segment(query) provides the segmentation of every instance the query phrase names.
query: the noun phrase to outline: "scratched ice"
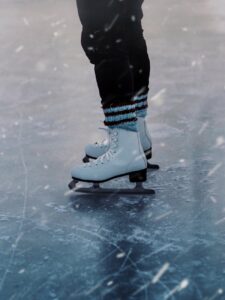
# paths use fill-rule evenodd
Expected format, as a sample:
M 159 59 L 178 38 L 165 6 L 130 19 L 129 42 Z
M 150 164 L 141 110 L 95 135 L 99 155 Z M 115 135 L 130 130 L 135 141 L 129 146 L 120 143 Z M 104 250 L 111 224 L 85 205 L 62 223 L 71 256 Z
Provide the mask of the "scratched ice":
M 102 126 L 103 116 L 93 70 L 80 45 L 81 26 L 76 12 L 75 1 L 47 0 L 0 1 L 0 80 L 0 299 L 7 300 L 57 299 L 62 300 L 113 300 L 117 299 L 130 300 L 223 300 L 225 281 L 225 118 L 224 92 L 225 54 L 225 6 L 223 0 L 157 1 L 144 1 L 144 15 L 143 25 L 151 59 L 151 75 L 150 108 L 147 120 L 153 139 L 153 161 L 161 165 L 160 171 L 150 172 L 145 186 L 156 190 L 156 196 L 131 196 L 121 195 L 95 196 L 76 194 L 67 189 L 71 167 L 81 162 L 86 144 L 104 138 L 105 134 L 97 129 Z M 113 188 L 132 187 L 127 178 L 123 178 L 103 185 Z M 117 14 L 103 29 L 110 31 L 119 19 Z M 136 23 L 136 16 L 132 14 L 129 18 Z M 124 42 L 119 36 L 115 43 Z M 89 39 L 96 38 L 93 32 Z

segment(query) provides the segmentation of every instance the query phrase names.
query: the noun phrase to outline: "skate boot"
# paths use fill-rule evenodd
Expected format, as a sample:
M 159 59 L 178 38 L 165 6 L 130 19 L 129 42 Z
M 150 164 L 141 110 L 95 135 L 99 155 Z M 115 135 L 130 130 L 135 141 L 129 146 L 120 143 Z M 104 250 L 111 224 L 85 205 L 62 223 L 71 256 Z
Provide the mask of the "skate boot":
M 139 117 L 137 123 L 138 131 L 139 133 L 142 146 L 144 152 L 147 160 L 152 158 L 152 143 L 145 119 L 146 118 L 143 118 Z M 88 144 L 85 149 L 85 154 L 86 154 L 83 160 L 84 163 L 89 162 L 90 159 L 96 159 L 100 156 L 101 156 L 108 151 L 109 147 L 109 139 L 106 139 L 99 143 L 97 142 L 94 144 Z M 148 168 L 153 169 L 159 169 L 159 166 L 148 163 Z
M 113 193 L 117 192 L 128 193 L 142 193 L 151 194 L 155 192 L 152 190 L 144 190 L 141 183 L 146 181 L 147 173 L 147 161 L 140 142 L 139 132 L 128 131 L 123 129 L 116 128 L 114 129 L 109 129 L 109 143 L 108 150 L 103 155 L 92 161 L 84 164 L 73 169 L 71 173 L 73 180 L 69 185 L 71 189 L 75 188 L 77 182 L 90 182 L 94 184 L 92 188 L 81 189 L 75 190 L 81 192 L 88 192 Z M 124 189 L 118 191 L 100 188 L 100 183 L 102 183 L 123 176 L 129 176 L 130 182 L 137 182 L 135 190 L 128 190 Z

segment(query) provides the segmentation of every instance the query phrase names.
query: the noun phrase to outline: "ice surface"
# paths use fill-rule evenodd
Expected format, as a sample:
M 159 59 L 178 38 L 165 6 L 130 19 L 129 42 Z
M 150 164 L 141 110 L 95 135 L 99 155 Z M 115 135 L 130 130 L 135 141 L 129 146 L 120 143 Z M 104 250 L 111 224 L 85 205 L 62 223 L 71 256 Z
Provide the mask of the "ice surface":
M 144 1 L 145 18 L 143 24 L 151 58 L 151 102 L 148 122 L 151 129 L 154 145 L 153 160 L 161 165 L 160 171 L 150 173 L 148 181 L 145 186 L 156 190 L 156 196 L 128 196 L 123 195 L 95 196 L 73 194 L 67 190 L 71 166 L 81 161 L 85 144 L 102 136 L 97 130 L 103 118 L 92 66 L 88 62 L 80 46 L 80 26 L 75 7 L 75 1 L 47 0 L 1 0 L 0 8 L 0 186 L 0 300 L 43 300 L 98 299 L 117 300 L 122 299 L 155 300 L 172 299 L 177 300 L 224 299 L 225 273 L 225 117 L 225 77 L 224 1 L 176 0 Z M 104 185 L 122 188 L 128 185 L 127 177 Z

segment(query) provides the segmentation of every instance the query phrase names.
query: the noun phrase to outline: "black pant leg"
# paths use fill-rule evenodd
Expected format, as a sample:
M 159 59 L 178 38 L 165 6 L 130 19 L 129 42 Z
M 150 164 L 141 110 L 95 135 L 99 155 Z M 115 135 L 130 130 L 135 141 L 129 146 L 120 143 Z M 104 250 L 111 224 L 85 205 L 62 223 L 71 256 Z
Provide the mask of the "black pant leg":
M 144 38 L 143 33 L 142 25 L 139 19 L 135 24 L 129 21 L 127 25 L 129 28 L 127 37 L 128 41 L 127 40 L 128 47 L 129 59 L 132 73 L 134 94 L 135 96 L 139 96 L 148 93 L 149 89 L 150 65 L 150 60 L 148 54 L 146 42 Z
M 83 48 L 91 63 L 95 65 L 95 72 L 100 94 L 102 100 L 103 106 L 108 106 L 117 105 L 123 103 L 130 103 L 133 95 L 143 89 L 147 90 L 150 65 L 148 58 L 146 45 L 142 34 L 141 21 L 143 15 L 141 10 L 142 0 L 126 0 L 122 1 L 102 0 L 77 0 L 78 10 L 83 28 L 81 41 Z

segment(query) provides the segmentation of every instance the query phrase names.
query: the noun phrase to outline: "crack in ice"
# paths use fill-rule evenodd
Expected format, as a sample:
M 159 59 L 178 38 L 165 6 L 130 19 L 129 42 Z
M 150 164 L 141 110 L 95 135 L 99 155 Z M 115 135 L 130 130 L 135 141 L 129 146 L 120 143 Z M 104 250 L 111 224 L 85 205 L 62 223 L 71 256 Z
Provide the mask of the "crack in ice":
M 28 196 L 28 169 L 25 160 L 24 153 L 22 145 L 22 116 L 21 116 L 18 139 L 19 146 L 19 150 L 21 162 L 22 165 L 24 170 L 24 191 L 23 208 L 21 221 L 19 227 L 17 236 L 13 245 L 13 249 L 10 256 L 9 260 L 8 265 L 0 281 L 0 291 L 1 291 L 3 287 L 8 274 L 12 264 L 14 260 L 15 254 L 19 243 L 23 235 L 22 228 L 23 230 L 24 221 L 26 213 L 27 204 Z

